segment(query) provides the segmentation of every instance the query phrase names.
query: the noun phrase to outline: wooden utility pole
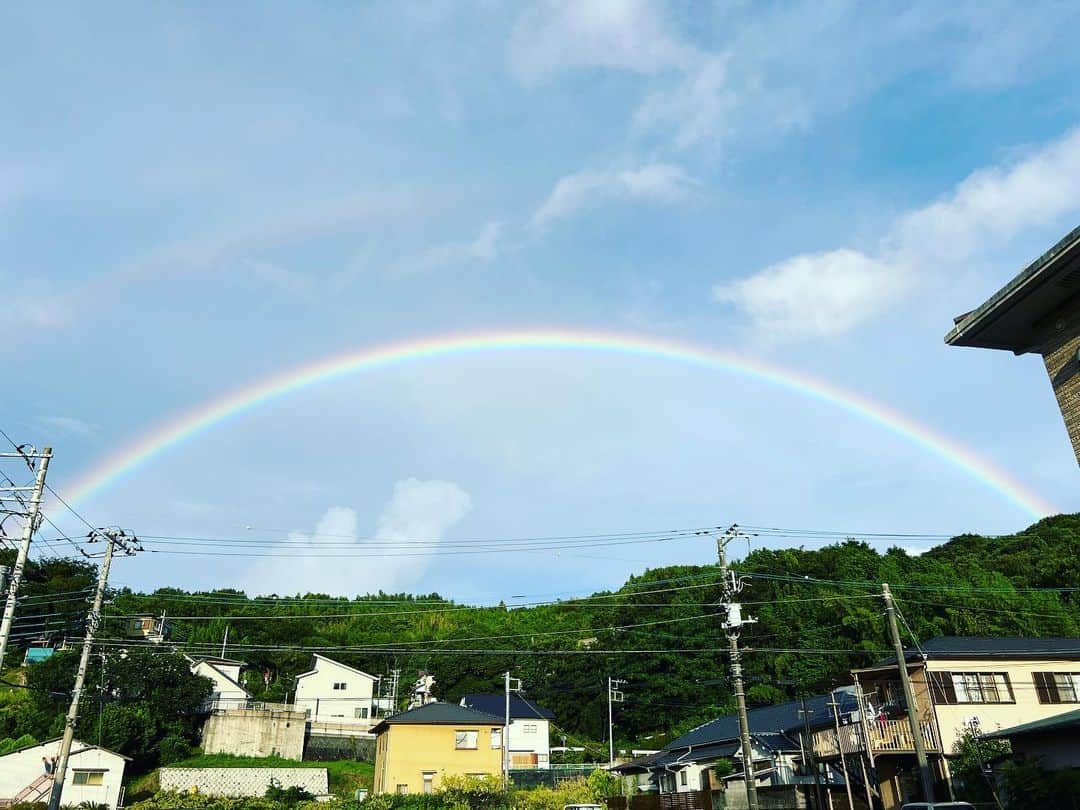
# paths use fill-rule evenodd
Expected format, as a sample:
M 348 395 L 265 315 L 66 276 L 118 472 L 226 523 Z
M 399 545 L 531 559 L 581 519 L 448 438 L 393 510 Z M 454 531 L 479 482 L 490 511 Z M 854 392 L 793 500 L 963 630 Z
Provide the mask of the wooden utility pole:
M 905 699 L 906 706 L 920 778 L 924 801 L 933 804 L 934 798 L 933 781 L 928 762 L 922 730 L 917 711 L 914 693 L 907 668 L 905 655 L 898 628 L 892 595 L 888 583 L 883 583 L 882 588 L 889 628 L 897 660 L 897 665 Z

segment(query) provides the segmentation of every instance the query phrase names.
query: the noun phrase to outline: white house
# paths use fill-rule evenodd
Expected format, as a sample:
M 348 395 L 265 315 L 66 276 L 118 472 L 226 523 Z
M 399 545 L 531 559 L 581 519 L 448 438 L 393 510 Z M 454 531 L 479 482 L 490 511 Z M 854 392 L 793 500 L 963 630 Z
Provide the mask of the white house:
M 315 653 L 310 670 L 297 676 L 294 709 L 307 713 L 309 721 L 336 724 L 352 724 L 365 729 L 375 725 L 379 711 L 386 703 L 377 696 L 377 685 L 380 678 Z
M 60 805 L 75 806 L 83 802 L 106 805 L 111 808 L 119 807 L 123 797 L 122 783 L 125 765 L 129 758 L 111 751 L 75 740 L 71 749 Z M 52 789 L 52 779 L 44 773 L 43 759 L 59 756 L 60 739 L 58 738 L 41 744 L 20 749 L 0 757 L 0 807 L 21 802 L 47 802 Z
M 541 769 L 546 770 L 550 768 L 550 723 L 555 717 L 554 712 L 518 695 L 512 695 L 510 703 L 509 748 L 511 769 Z M 460 701 L 461 706 L 505 718 L 505 694 L 467 694 Z
M 203 706 L 204 711 L 228 708 L 245 708 L 253 697 L 239 682 L 241 669 L 247 664 L 243 662 L 220 658 L 189 658 L 192 673 L 210 679 L 213 684 L 213 693 Z

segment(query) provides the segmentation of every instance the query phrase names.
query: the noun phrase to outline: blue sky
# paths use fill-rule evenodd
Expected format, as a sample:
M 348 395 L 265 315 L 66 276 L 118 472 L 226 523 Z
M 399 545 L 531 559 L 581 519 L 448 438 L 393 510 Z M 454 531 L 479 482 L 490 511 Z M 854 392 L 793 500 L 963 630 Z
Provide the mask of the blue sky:
M 944 347 L 952 316 L 974 307 L 1075 224 L 1080 213 L 1080 60 L 1068 37 L 1080 16 L 1074 4 L 914 3 L 898 14 L 855 3 L 716 4 L 582 1 L 572 3 L 236 4 L 212 8 L 53 5 L 0 11 L 0 282 L 6 294 L 4 430 L 57 451 L 50 479 L 58 489 L 167 418 L 268 374 L 352 348 L 449 331 L 543 326 L 618 330 L 695 342 L 797 369 L 887 404 L 968 446 L 1062 509 L 1075 510 L 1077 468 L 1039 358 Z M 609 356 L 524 353 L 445 360 L 354 378 L 274 402 L 165 454 L 79 507 L 94 524 L 120 524 L 142 534 L 287 538 L 294 560 L 147 555 L 118 565 L 117 579 L 132 585 L 237 586 L 256 592 L 414 590 L 474 599 L 611 587 L 644 566 L 712 559 L 707 540 L 567 553 L 304 560 L 314 538 L 332 536 L 362 549 L 368 535 L 407 539 L 498 538 L 747 523 L 850 531 L 1012 532 L 1031 521 L 1021 509 L 942 459 L 835 408 L 734 375 Z

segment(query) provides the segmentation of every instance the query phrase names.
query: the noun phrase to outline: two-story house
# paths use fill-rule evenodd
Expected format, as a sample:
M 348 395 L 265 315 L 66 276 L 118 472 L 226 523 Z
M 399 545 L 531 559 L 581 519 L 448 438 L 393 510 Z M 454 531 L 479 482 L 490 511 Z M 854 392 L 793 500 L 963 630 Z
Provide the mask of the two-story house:
M 380 714 L 384 714 L 389 705 L 378 696 L 378 677 L 315 653 L 310 670 L 297 676 L 294 703 L 295 710 L 305 712 L 313 725 L 321 724 L 346 730 L 350 727 L 366 731 L 376 723 Z
M 213 692 L 201 708 L 206 712 L 228 709 L 244 708 L 249 704 L 253 696 L 240 682 L 242 668 L 248 665 L 244 662 L 222 658 L 188 658 L 192 674 L 210 679 L 213 686 Z
M 935 794 L 939 800 L 948 797 L 950 789 L 949 759 L 956 754 L 956 744 L 967 728 L 986 733 L 1065 713 L 1080 704 L 1080 638 L 1043 638 L 937 637 L 905 652 L 905 663 L 913 688 L 920 731 L 936 783 Z M 818 731 L 809 742 L 818 756 L 827 761 L 845 757 L 868 764 L 880 788 L 880 798 L 886 810 L 896 807 L 919 795 L 913 736 L 895 658 L 873 667 L 853 671 L 865 696 L 864 719 L 842 727 L 838 745 L 835 733 Z
M 510 720 L 508 740 L 511 769 L 539 769 L 546 770 L 550 768 L 550 724 L 555 718 L 554 712 L 518 695 L 512 695 L 510 699 Z M 467 694 L 459 701 L 462 706 L 505 718 L 506 708 L 505 694 Z
M 750 709 L 747 713 L 756 786 L 763 790 L 771 789 L 777 795 L 787 792 L 791 801 L 796 801 L 796 794 L 809 792 L 815 779 L 804 758 L 800 737 L 806 726 L 813 730 L 833 728 L 837 718 L 848 719 L 857 709 L 857 703 L 851 691 L 839 690 L 831 695 L 820 695 L 801 700 Z M 637 778 L 638 786 L 665 794 L 725 789 L 735 793 L 743 792 L 744 768 L 738 715 L 730 714 L 708 722 L 671 741 L 661 750 L 616 767 L 614 771 L 624 776 Z M 843 790 L 841 770 L 821 763 L 819 779 L 821 790 Z M 734 768 L 723 777 L 717 769 L 722 759 L 728 761 Z M 849 774 L 854 783 L 858 774 Z
M 385 718 L 372 730 L 376 737 L 375 756 L 374 793 L 433 793 L 447 775 L 500 775 L 502 766 L 502 718 L 455 704 L 434 702 Z

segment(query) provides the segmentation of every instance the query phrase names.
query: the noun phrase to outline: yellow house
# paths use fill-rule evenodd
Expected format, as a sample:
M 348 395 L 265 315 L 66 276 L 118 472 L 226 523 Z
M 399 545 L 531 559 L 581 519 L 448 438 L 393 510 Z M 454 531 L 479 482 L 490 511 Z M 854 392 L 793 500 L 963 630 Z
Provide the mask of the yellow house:
M 430 793 L 438 788 L 443 778 L 450 775 L 500 775 L 502 770 L 502 742 L 503 718 L 450 703 L 432 703 L 386 718 L 371 730 L 376 736 L 374 793 Z

